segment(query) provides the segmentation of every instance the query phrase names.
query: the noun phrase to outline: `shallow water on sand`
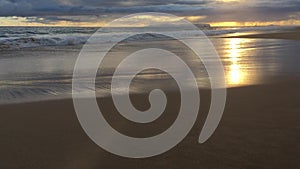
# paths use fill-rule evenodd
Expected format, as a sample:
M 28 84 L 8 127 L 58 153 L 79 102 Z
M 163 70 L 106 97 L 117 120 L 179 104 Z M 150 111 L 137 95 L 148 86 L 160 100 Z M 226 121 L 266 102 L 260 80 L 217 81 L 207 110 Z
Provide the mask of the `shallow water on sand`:
M 28 48 L 16 50 L 4 50 L 0 51 L 0 104 L 19 102 L 55 99 L 71 97 L 71 91 L 72 73 L 76 60 L 82 46 L 70 46 L 56 47 L 50 47 Z M 269 83 L 275 78 L 294 76 L 300 77 L 300 68 L 298 65 L 300 62 L 299 52 L 300 54 L 300 41 L 268 39 L 223 38 L 210 38 L 220 56 L 224 66 L 226 78 L 226 83 L 227 87 L 235 87 L 260 84 Z M 105 96 L 110 94 L 110 82 L 115 66 L 125 57 L 133 51 L 143 48 L 150 47 L 159 47 L 171 51 L 181 57 L 192 69 L 196 77 L 200 88 L 209 88 L 210 84 L 208 78 L 205 68 L 191 53 L 187 48 L 181 47 L 176 41 L 165 41 L 123 44 L 116 47 L 109 55 L 101 66 L 101 70 L 98 71 L 99 76 L 96 82 L 96 88 L 99 96 Z M 134 80 L 131 85 L 131 91 L 137 93 L 146 92 L 154 88 L 160 88 L 164 90 L 172 89 L 177 87 L 172 78 L 167 74 L 155 69 L 141 72 Z M 130 69 L 119 78 L 126 78 L 130 73 Z

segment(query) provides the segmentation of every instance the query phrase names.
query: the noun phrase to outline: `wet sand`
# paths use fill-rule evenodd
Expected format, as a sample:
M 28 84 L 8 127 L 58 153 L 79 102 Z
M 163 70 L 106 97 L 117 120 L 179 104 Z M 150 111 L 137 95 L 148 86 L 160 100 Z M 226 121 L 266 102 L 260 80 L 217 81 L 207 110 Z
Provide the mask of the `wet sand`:
M 300 127 L 299 123 L 300 113 L 299 99 L 300 91 L 300 81 L 296 79 L 287 79 L 277 83 L 228 89 L 228 96 L 224 115 L 218 128 L 212 137 L 205 144 L 198 144 L 197 142 L 209 105 L 209 91 L 201 89 L 201 110 L 195 126 L 185 139 L 173 149 L 161 155 L 146 159 L 128 159 L 113 155 L 101 149 L 89 139 L 82 129 L 76 117 L 71 100 L 63 100 L 7 105 L 0 106 L 0 131 L 1 135 L 0 144 L 0 168 L 7 169 L 17 168 L 22 169 L 86 169 L 123 168 L 134 169 L 147 168 L 151 169 L 158 168 L 166 168 L 229 169 L 265 169 L 300 168 L 299 158 L 300 153 L 299 140 Z M 121 118 L 114 108 L 110 98 L 104 98 L 100 99 L 102 111 L 106 112 L 105 116 L 112 126 L 119 131 L 132 136 L 141 137 L 152 135 L 162 132 L 166 127 L 171 125 L 176 116 L 179 101 L 177 92 L 168 92 L 168 104 L 166 114 L 148 126 L 132 123 Z M 139 109 L 145 109 L 149 106 L 146 100 L 147 95 L 134 95 L 131 99 Z

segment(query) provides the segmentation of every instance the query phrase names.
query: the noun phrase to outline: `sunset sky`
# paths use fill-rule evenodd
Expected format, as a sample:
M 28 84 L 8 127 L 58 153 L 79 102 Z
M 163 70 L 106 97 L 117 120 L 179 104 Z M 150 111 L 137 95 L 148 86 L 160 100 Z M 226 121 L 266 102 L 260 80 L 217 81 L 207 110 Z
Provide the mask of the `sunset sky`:
M 300 0 L 130 0 L 126 1 L 122 0 L 0 0 L 0 26 L 102 26 L 106 23 L 116 18 L 129 14 L 140 12 L 162 12 L 174 14 L 187 19 L 194 23 L 208 23 L 214 26 L 236 26 L 273 25 L 300 25 Z M 149 21 L 152 22 L 150 17 Z

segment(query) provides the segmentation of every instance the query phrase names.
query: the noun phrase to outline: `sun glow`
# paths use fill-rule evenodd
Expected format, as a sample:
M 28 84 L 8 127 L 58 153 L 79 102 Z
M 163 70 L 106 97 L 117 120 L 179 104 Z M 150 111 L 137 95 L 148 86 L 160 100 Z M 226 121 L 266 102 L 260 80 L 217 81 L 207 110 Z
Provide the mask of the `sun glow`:
M 206 16 L 186 16 L 185 18 L 190 21 L 193 22 L 199 21 L 206 18 Z
M 107 18 L 103 20 L 96 19 L 94 22 L 90 21 L 85 21 L 75 22 L 66 20 L 52 21 L 50 22 L 45 20 L 45 18 L 29 17 L 24 17 L 11 16 L 7 17 L 0 17 L 0 26 L 63 26 L 86 27 L 99 27 L 103 26 L 109 22 L 114 18 Z M 179 20 L 186 19 L 194 23 L 202 23 L 202 20 L 206 19 L 206 16 L 185 16 L 174 19 L 169 17 L 152 17 L 147 15 L 143 15 L 138 18 L 132 21 L 132 24 L 124 26 L 145 26 L 153 22 L 164 22 L 169 21 L 175 22 Z M 300 20 L 296 20 L 290 19 L 292 20 L 288 20 L 269 22 L 237 22 L 233 21 L 223 22 L 207 22 L 213 27 L 229 27 L 250 26 L 260 26 L 277 25 L 281 26 L 290 25 L 300 25 Z M 139 23 L 135 22 L 139 20 Z M 203 23 L 207 23 L 204 20 Z M 141 20 L 143 21 L 141 24 Z
M 219 0 L 217 1 L 224 2 L 239 2 L 239 0 Z
M 237 38 L 230 38 L 227 46 L 228 50 L 227 53 L 228 61 L 230 61 L 229 71 L 227 75 L 227 80 L 229 84 L 234 85 L 243 84 L 247 78 L 247 73 L 242 70 L 242 67 L 240 63 L 239 63 L 241 59 L 242 55 L 242 51 L 243 52 L 241 48 L 244 41 L 244 40 Z
M 214 27 L 234 27 L 251 26 L 265 26 L 274 25 L 283 26 L 296 25 L 300 25 L 300 20 L 296 20 L 293 19 L 289 20 L 276 21 L 264 22 L 233 22 L 235 21 L 229 22 L 210 22 L 209 24 Z

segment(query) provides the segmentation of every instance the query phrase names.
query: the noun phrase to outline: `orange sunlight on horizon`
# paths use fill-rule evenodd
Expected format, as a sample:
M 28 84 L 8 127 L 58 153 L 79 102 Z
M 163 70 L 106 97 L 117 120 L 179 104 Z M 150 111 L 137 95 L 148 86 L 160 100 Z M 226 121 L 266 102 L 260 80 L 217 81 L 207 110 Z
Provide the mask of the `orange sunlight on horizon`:
M 48 23 L 35 22 L 33 21 L 29 22 L 26 17 L 18 17 L 14 16 L 12 17 L 0 17 L 0 26 L 50 26 L 48 27 L 55 26 L 59 26 L 80 27 L 99 27 L 103 26 L 107 23 L 105 22 L 98 21 L 92 22 L 80 22 L 64 21 L 60 21 Z M 280 21 L 260 22 L 208 22 L 201 22 L 201 20 L 207 18 L 204 16 L 185 16 L 179 18 L 184 18 L 195 24 L 203 23 L 207 23 L 211 25 L 213 27 L 222 27 L 253 26 L 267 26 L 271 25 L 286 26 L 295 25 L 295 26 L 299 25 L 300 27 L 300 20 L 284 20 Z M 156 21 L 160 20 L 159 18 L 155 18 Z M 162 23 L 165 19 L 166 18 L 162 18 Z M 139 26 L 148 26 L 144 24 L 142 25 Z M 42 19 L 39 21 L 43 21 L 43 17 Z
M 62 21 L 52 22 L 47 24 L 38 22 L 28 22 L 25 17 L 17 17 L 13 16 L 15 17 L 0 17 L 0 26 L 33 26 L 49 27 L 53 26 L 53 27 L 57 26 L 57 27 L 61 26 L 61 27 L 65 26 L 72 27 L 100 27 L 106 24 L 104 23 L 106 22 L 80 22 Z
M 295 26 L 299 25 L 300 27 L 300 20 L 282 20 L 284 21 L 279 21 L 261 22 L 210 22 L 209 24 L 213 27 L 226 27 L 243 26 L 268 26 L 272 25 L 285 26 L 290 26 L 295 25 Z

